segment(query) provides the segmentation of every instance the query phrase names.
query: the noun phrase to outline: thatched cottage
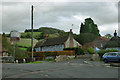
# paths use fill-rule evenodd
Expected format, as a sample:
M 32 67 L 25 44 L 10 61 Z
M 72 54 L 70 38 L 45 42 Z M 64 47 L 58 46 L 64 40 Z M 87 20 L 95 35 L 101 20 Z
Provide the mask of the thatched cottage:
M 105 46 L 104 44 L 104 48 L 107 49 L 116 49 L 120 51 L 120 37 L 116 35 L 118 34 L 117 33 L 115 29 L 114 35 L 106 44 Z
M 35 46 L 36 47 L 34 47 L 36 52 L 41 51 L 63 51 L 64 48 L 67 48 L 72 47 L 70 48 L 75 47 L 82 47 L 82 45 L 77 42 L 73 37 L 73 33 L 71 28 L 70 31 L 68 35 L 68 36 L 59 37 L 55 38 L 46 38 L 43 40 L 38 42 Z

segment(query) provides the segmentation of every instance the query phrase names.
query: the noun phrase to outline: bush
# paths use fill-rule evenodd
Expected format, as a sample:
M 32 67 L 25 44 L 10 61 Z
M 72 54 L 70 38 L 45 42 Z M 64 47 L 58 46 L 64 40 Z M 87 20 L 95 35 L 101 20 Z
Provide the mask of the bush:
M 12 56 L 13 54 L 13 45 L 11 45 L 11 43 L 6 39 L 8 38 L 3 35 L 2 40 L 2 47 L 6 49 L 8 51 L 8 55 Z M 28 57 L 28 54 L 27 56 L 26 51 L 20 49 L 19 47 L 15 46 L 15 58 L 24 58 Z
M 75 52 L 75 54 L 80 55 L 84 55 L 84 50 L 82 48 L 78 48 L 74 47 L 75 48 L 65 48 L 62 50 L 74 50 Z
M 27 48 L 27 51 L 31 52 L 32 51 L 32 47 L 31 46 Z M 34 51 L 35 51 L 34 47 L 33 50 Z
M 88 51 L 90 54 L 94 54 L 95 53 L 95 49 L 94 51 L 93 47 L 89 47 L 88 50 Z
M 112 49 L 108 50 L 101 50 L 97 52 L 102 59 L 102 57 L 106 52 L 117 52 L 119 51 L 115 49 Z

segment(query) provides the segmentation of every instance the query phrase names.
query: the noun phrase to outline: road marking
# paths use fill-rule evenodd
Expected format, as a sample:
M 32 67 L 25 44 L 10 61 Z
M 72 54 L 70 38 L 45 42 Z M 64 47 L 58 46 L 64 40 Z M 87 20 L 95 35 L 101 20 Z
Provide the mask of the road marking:
M 47 76 L 49 75 L 45 75 L 43 76 Z
M 118 68 L 116 69 L 120 68 L 120 67 L 115 67 L 113 68 Z
M 109 67 L 110 68 L 112 66 L 106 66 L 104 67 Z

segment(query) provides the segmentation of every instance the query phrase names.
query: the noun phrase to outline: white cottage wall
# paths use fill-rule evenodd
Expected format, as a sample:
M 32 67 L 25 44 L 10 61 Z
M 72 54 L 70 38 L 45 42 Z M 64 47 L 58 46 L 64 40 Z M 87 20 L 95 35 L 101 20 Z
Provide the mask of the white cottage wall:
M 37 48 L 35 48 L 36 53 L 37 52 L 41 50 L 41 48 L 39 47 Z
M 65 48 L 69 48 L 70 46 L 70 36 L 65 43 Z M 76 47 L 81 46 L 73 37 L 73 47 Z
M 48 46 L 46 46 L 42 47 L 42 51 L 63 51 L 64 47 L 64 44 L 60 44 L 60 45 Z
M 73 47 L 77 47 L 81 45 L 74 39 L 73 40 Z
M 70 36 L 65 43 L 65 48 L 69 48 L 70 46 Z

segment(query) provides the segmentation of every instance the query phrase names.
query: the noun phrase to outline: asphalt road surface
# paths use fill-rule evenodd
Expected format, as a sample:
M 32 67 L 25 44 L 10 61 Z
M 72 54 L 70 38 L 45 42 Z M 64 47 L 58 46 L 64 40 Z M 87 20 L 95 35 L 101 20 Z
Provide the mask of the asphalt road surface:
M 113 67 L 108 65 L 110 64 L 104 64 L 103 62 L 99 62 L 87 61 L 87 63 L 82 59 L 76 59 L 74 60 L 67 61 L 61 62 L 45 62 L 37 64 L 19 64 L 7 63 L 2 64 L 2 77 L 5 78 L 118 78 L 118 67 Z

